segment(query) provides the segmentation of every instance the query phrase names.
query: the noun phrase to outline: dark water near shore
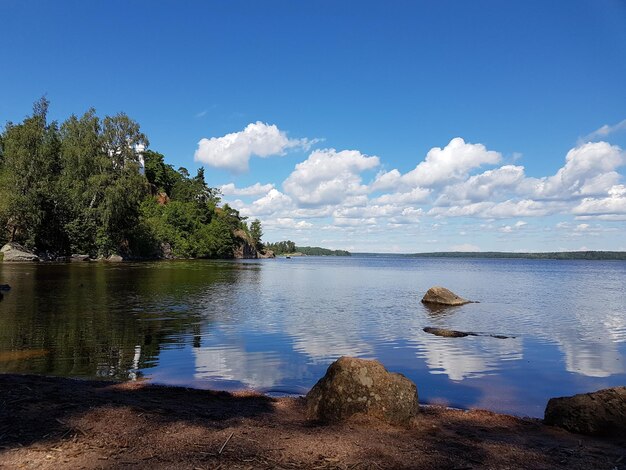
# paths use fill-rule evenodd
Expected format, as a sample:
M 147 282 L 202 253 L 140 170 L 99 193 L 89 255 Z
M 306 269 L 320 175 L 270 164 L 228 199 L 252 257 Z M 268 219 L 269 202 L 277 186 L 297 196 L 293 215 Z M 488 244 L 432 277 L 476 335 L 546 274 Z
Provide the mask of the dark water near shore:
M 626 384 L 626 262 L 528 260 L 416 259 L 386 257 L 319 258 L 315 257 L 235 262 L 185 261 L 117 265 L 95 264 L 0 264 L 0 283 L 13 286 L 0 303 L 0 371 L 93 378 L 135 379 L 142 377 L 161 383 L 230 390 L 251 388 L 271 393 L 304 393 L 323 375 L 328 364 L 341 355 L 380 359 L 389 370 L 402 372 L 417 383 L 421 402 L 440 403 L 463 407 L 477 407 L 521 415 L 541 416 L 548 398 Z M 437 312 L 420 303 L 421 296 L 431 285 L 442 285 L 479 302 Z M 443 338 L 424 333 L 425 326 L 515 336 L 504 340 L 485 336 Z

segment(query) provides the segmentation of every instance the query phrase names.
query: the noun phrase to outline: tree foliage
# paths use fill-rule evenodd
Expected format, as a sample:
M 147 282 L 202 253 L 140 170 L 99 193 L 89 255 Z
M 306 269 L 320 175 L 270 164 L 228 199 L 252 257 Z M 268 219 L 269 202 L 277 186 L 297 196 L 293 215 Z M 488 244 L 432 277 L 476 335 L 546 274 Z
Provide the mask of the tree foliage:
M 32 114 L 18 124 L 8 123 L 0 136 L 0 244 L 13 240 L 36 250 L 58 254 L 85 253 L 93 256 L 119 253 L 131 256 L 158 256 L 165 247 L 176 256 L 222 258 L 232 257 L 236 241 L 233 232 L 247 226 L 238 211 L 226 205 L 220 208 L 220 192 L 206 184 L 203 167 L 192 177 L 186 169 L 175 170 L 160 153 L 149 150 L 143 151 L 144 173 L 140 171 L 141 161 L 138 149 L 146 147 L 149 143 L 138 124 L 123 113 L 100 119 L 92 108 L 79 117 L 72 115 L 60 125 L 47 121 L 48 101 L 44 97 L 35 103 Z M 260 243 L 260 221 L 256 240 Z

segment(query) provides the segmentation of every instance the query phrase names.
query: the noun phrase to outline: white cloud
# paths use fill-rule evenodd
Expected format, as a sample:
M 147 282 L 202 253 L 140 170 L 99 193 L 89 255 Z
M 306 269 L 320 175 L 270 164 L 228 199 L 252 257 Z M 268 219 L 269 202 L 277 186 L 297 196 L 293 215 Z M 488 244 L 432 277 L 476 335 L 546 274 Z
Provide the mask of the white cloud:
M 264 196 L 256 200 L 250 205 L 241 210 L 242 215 L 250 217 L 256 217 L 265 215 L 282 214 L 287 213 L 294 207 L 290 197 L 273 188 Z
M 621 131 L 626 131 L 626 118 L 618 123 L 613 125 L 608 125 L 606 124 L 584 137 L 584 140 L 591 141 L 595 140 L 599 138 L 605 138 L 611 134 Z
M 384 194 L 372 200 L 373 203 L 378 204 L 412 204 L 426 201 L 431 192 L 431 189 L 419 188 L 420 187 L 410 190 L 412 191 L 389 194 Z
M 368 191 L 368 187 L 362 184 L 361 173 L 376 168 L 379 164 L 379 158 L 375 156 L 366 156 L 355 150 L 336 151 L 335 149 L 325 149 L 312 152 L 307 160 L 296 165 L 295 169 L 283 183 L 283 187 L 286 193 L 293 197 L 302 206 L 318 206 L 328 204 L 340 204 L 350 196 L 362 195 Z
M 379 157 L 366 155 L 356 150 L 321 149 L 311 152 L 307 159 L 296 165 L 293 171 L 282 183 L 282 192 L 271 184 L 257 184 L 239 189 L 233 182 L 221 187 L 224 195 L 256 198 L 252 203 L 236 200 L 230 204 L 241 211 L 242 215 L 261 218 L 268 228 L 285 231 L 307 229 L 306 234 L 314 241 L 316 232 L 332 230 L 361 247 L 383 243 L 387 246 L 405 246 L 404 252 L 417 241 L 424 242 L 434 217 L 440 224 L 438 250 L 445 250 L 448 245 L 459 241 L 460 224 L 472 243 L 486 246 L 490 239 L 495 243 L 524 239 L 526 250 L 556 249 L 555 245 L 545 247 L 545 242 L 556 221 L 526 229 L 529 219 L 557 215 L 571 218 L 561 235 L 568 241 L 581 236 L 593 235 L 598 246 L 610 237 L 616 238 L 609 230 L 585 229 L 585 224 L 572 225 L 572 219 L 617 222 L 626 220 L 626 191 L 619 168 L 626 163 L 626 155 L 619 147 L 603 142 L 585 143 L 571 149 L 565 157 L 562 167 L 552 175 L 541 177 L 526 177 L 524 166 L 508 164 L 497 166 L 502 160 L 500 153 L 488 150 L 484 145 L 467 143 L 456 137 L 445 148 L 432 148 L 424 160 L 405 175 L 396 170 L 374 174 L 382 167 Z M 506 237 L 501 235 L 518 233 L 524 229 L 524 237 Z M 464 218 L 461 222 L 451 220 L 447 227 L 445 218 Z M 472 226 L 471 219 L 487 220 Z M 495 165 L 491 168 L 480 169 L 486 165 Z M 505 248 L 515 250 L 518 245 Z
M 600 190 L 599 186 L 609 184 L 615 184 L 620 177 L 614 170 L 625 163 L 624 153 L 619 147 L 603 142 L 595 143 L 586 143 L 571 150 L 567 153 L 565 165 L 553 176 L 538 179 L 534 178 L 527 178 L 520 187 L 521 192 L 529 197 L 552 199 L 569 199 L 576 196 L 589 195 Z
M 341 227 L 361 227 L 369 225 L 376 225 L 378 221 L 374 218 L 363 218 L 359 219 L 355 218 L 335 217 L 334 222 L 335 225 Z
M 484 145 L 467 143 L 460 136 L 451 140 L 445 148 L 434 147 L 427 154 L 425 160 L 419 163 L 416 168 L 404 175 L 395 170 L 379 175 L 373 186 L 377 189 L 390 189 L 399 184 L 413 188 L 418 187 L 428 187 L 435 186 L 466 178 L 470 170 L 477 168 L 485 164 L 498 164 L 502 158 L 500 153 L 493 151 L 488 151 Z
M 274 189 L 274 184 L 268 184 L 262 185 L 259 183 L 255 183 L 254 185 L 242 188 L 237 188 L 234 183 L 230 183 L 223 185 L 219 188 L 221 192 L 224 196 L 259 196 L 267 194 L 271 189 Z
M 622 185 L 614 185 L 608 192 L 608 197 L 600 198 L 585 198 L 574 208 L 572 212 L 577 215 L 593 216 L 598 215 L 619 215 L 626 214 L 626 186 Z
M 520 166 L 507 165 L 496 169 L 486 171 L 483 173 L 469 177 L 466 181 L 448 186 L 443 191 L 435 203 L 435 205 L 448 205 L 453 201 L 457 201 L 478 202 L 492 199 L 500 193 L 513 190 L 524 180 L 524 167 Z
M 427 213 L 432 216 L 455 217 L 471 217 L 492 218 L 496 219 L 503 218 L 542 216 L 550 214 L 557 211 L 544 203 L 531 200 L 522 200 L 520 201 L 509 200 L 498 203 L 485 201 L 461 206 L 452 206 L 447 208 L 441 207 L 434 207 Z
M 199 141 L 198 148 L 195 153 L 195 160 L 216 168 L 226 169 L 238 173 L 247 171 L 250 158 L 254 155 L 263 158 L 275 155 L 284 155 L 288 149 L 297 147 L 308 149 L 315 141 L 304 139 L 289 139 L 284 131 L 279 130 L 277 126 L 259 122 L 248 124 L 243 131 L 227 134 L 221 137 L 204 138 Z
M 521 221 L 519 221 L 512 225 L 506 225 L 499 228 L 498 231 L 502 232 L 503 233 L 511 233 L 520 229 L 527 225 L 527 222 Z
M 302 220 L 298 221 L 292 218 L 278 218 L 274 219 L 270 219 L 265 222 L 265 226 L 268 227 L 285 228 L 289 229 L 302 230 L 312 228 L 313 224 L 307 221 Z

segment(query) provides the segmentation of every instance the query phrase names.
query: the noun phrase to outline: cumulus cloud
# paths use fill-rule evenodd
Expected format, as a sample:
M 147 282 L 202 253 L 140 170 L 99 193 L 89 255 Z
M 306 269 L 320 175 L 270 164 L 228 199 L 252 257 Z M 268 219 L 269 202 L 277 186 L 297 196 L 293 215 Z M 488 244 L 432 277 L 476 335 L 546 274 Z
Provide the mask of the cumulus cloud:
M 380 164 L 378 156 L 367 156 L 355 150 L 336 151 L 335 149 L 325 149 L 312 152 L 307 160 L 296 165 L 295 169 L 283 183 L 284 190 L 300 204 L 306 206 L 317 206 L 327 204 L 340 204 L 350 196 L 365 194 L 368 190 L 367 186 L 362 183 L 361 173 L 375 168 Z
M 466 181 L 448 186 L 444 189 L 435 203 L 435 205 L 449 205 L 453 202 L 473 202 L 489 200 L 498 196 L 498 194 L 513 190 L 524 180 L 524 167 L 520 166 L 507 165 L 496 169 L 486 171 L 478 175 L 471 176 Z
M 254 185 L 242 188 L 237 188 L 233 182 L 228 184 L 222 185 L 219 189 L 224 196 L 259 196 L 267 194 L 270 190 L 274 189 L 274 184 L 269 184 L 262 185 L 259 183 L 255 183 Z
M 266 215 L 272 215 L 278 213 L 287 213 L 293 208 L 293 204 L 291 198 L 273 187 L 267 194 L 241 209 L 242 216 L 255 217 Z
M 399 184 L 411 187 L 425 187 L 436 186 L 456 180 L 464 179 L 468 175 L 469 171 L 485 164 L 498 164 L 502 158 L 500 153 L 487 150 L 484 145 L 467 143 L 459 136 L 451 140 L 445 148 L 434 147 L 427 154 L 425 160 L 421 162 L 411 171 L 403 175 L 396 170 L 381 174 L 374 183 L 374 189 L 390 189 Z
M 313 224 L 307 221 L 303 220 L 298 221 L 292 218 L 284 217 L 282 218 L 270 219 L 266 222 L 266 226 L 299 230 L 309 229 L 309 228 L 313 227 Z
M 316 141 L 305 139 L 290 139 L 284 131 L 279 130 L 277 126 L 259 122 L 248 124 L 245 129 L 239 132 L 230 133 L 220 137 L 204 138 L 199 141 L 195 156 L 195 160 L 216 168 L 225 169 L 237 173 L 248 171 L 249 160 L 253 156 L 264 158 L 276 155 L 285 155 L 288 149 L 299 147 L 308 150 Z
M 499 228 L 498 230 L 503 233 L 512 233 L 522 228 L 527 225 L 527 222 L 523 221 L 519 221 L 512 225 L 506 225 Z
M 590 142 L 579 145 L 567 152 L 562 167 L 552 175 L 541 177 L 527 177 L 524 165 L 502 164 L 502 155 L 479 144 L 468 143 L 460 138 L 454 138 L 444 148 L 435 147 L 410 171 L 404 174 L 396 169 L 380 173 L 381 161 L 379 157 L 366 155 L 356 150 L 321 149 L 312 151 L 306 160 L 296 165 L 292 173 L 282 182 L 282 191 L 272 184 L 257 183 L 240 189 L 232 183 L 222 186 L 223 195 L 256 198 L 249 204 L 238 199 L 231 204 L 244 215 L 268 220 L 268 227 L 291 229 L 305 229 L 335 230 L 341 233 L 353 233 L 360 226 L 359 236 L 387 233 L 389 246 L 395 242 L 392 237 L 403 236 L 408 247 L 413 237 L 425 236 L 423 219 L 435 218 L 443 225 L 446 218 L 462 218 L 462 224 L 468 224 L 468 219 L 488 220 L 480 228 L 469 225 L 467 232 L 480 237 L 494 236 L 500 241 L 509 238 L 499 234 L 513 234 L 524 229 L 528 223 L 525 219 L 557 215 L 585 221 L 590 220 L 616 222 L 626 220 L 626 192 L 620 168 L 626 164 L 626 154 L 619 147 L 603 142 Z M 610 233 L 606 231 L 586 229 L 586 223 L 568 227 L 566 237 Z M 539 236 L 539 226 L 533 224 L 534 230 L 525 229 L 528 238 Z M 450 227 L 459 227 L 459 221 L 450 221 Z M 460 233 L 443 227 L 440 232 Z M 320 220 L 309 227 L 314 218 Z
M 567 153 L 565 165 L 553 176 L 541 178 L 527 178 L 520 187 L 521 192 L 530 197 L 538 198 L 565 199 L 583 195 L 590 195 L 600 190 L 603 185 L 616 183 L 620 176 L 614 171 L 625 163 L 624 152 L 617 146 L 613 146 L 605 142 L 596 142 L 594 143 L 586 143 L 571 150 Z
M 622 215 L 626 214 L 626 186 L 622 185 L 614 185 L 608 192 L 608 196 L 603 198 L 585 198 L 574 208 L 572 212 L 577 215 L 591 216 L 602 215 Z
M 432 216 L 447 217 L 469 217 L 492 218 L 496 219 L 501 218 L 544 216 L 556 212 L 556 207 L 541 202 L 530 200 L 509 200 L 497 203 L 488 201 L 474 203 L 460 206 L 442 207 L 434 207 L 427 213 Z
M 376 204 L 392 204 L 401 205 L 412 204 L 426 201 L 431 192 L 431 189 L 419 188 L 419 187 L 407 192 L 387 194 L 382 195 L 372 200 L 372 202 Z

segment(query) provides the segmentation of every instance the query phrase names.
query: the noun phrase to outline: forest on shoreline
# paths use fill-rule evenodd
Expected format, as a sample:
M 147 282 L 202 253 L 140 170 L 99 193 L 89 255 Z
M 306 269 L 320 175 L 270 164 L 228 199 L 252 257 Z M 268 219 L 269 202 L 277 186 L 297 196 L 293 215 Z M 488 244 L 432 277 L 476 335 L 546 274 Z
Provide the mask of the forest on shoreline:
M 486 259 L 509 259 L 564 260 L 626 260 L 626 252 L 622 251 L 571 251 L 567 252 L 432 252 L 404 254 L 366 253 L 354 253 L 355 255 L 362 256 L 380 257 L 389 256 L 397 256 L 411 258 L 463 258 Z
M 350 252 L 343 250 L 332 250 L 320 247 L 304 246 L 297 246 L 292 240 L 288 240 L 284 241 L 271 243 L 264 245 L 276 255 L 294 255 L 292 254 L 311 256 L 351 256 Z
M 81 116 L 72 115 L 62 123 L 47 120 L 49 100 L 42 98 L 34 104 L 32 114 L 19 123 L 8 122 L 0 135 L 0 247 L 8 242 L 16 242 L 38 253 L 43 260 L 76 253 L 86 254 L 94 258 L 117 254 L 130 259 L 153 258 L 231 258 L 243 250 L 250 258 L 263 249 L 261 223 L 258 219 L 249 223 L 235 209 L 221 202 L 219 190 L 206 185 L 203 167 L 193 176 L 184 168 L 174 169 L 160 153 L 146 149 L 150 142 L 137 123 L 123 113 L 99 118 L 92 107 Z

